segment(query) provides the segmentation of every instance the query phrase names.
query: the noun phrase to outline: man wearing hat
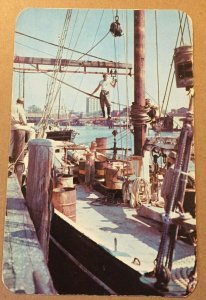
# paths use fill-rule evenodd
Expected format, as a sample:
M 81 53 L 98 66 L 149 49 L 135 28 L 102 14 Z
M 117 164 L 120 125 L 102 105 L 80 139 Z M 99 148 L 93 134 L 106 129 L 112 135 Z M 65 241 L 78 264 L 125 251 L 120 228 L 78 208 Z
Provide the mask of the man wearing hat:
M 174 173 L 174 168 L 176 160 L 176 152 L 172 151 L 171 150 L 167 157 L 167 171 L 166 171 L 162 186 L 161 191 L 161 195 L 164 199 L 165 203 L 164 207 L 166 211 L 167 202 L 168 198 L 171 193 L 171 191 L 174 187 L 172 185 L 172 180 Z M 180 201 L 177 202 L 178 213 L 180 214 L 181 218 L 187 218 L 187 214 L 186 216 L 183 206 L 183 203 L 181 202 L 181 198 Z
M 19 130 L 23 130 L 28 135 L 27 140 L 32 139 L 30 138 L 35 138 L 35 133 L 34 129 L 30 127 L 27 123 L 26 114 L 24 108 L 24 98 L 18 98 L 15 106 L 12 106 L 11 117 L 11 128 L 10 147 L 10 153 L 9 155 L 12 159 L 12 155 L 14 146 L 14 137 L 15 131 Z
M 163 183 L 161 189 L 161 197 L 163 197 L 165 202 L 165 203 L 164 207 L 166 208 L 168 197 L 170 194 L 172 186 L 171 187 L 172 181 L 172 180 L 174 172 L 174 167 L 176 159 L 176 152 L 172 151 L 171 150 L 167 157 L 167 170 L 164 177 Z
M 100 97 L 100 104 L 102 111 L 103 117 L 105 117 L 105 106 L 107 107 L 107 111 L 108 119 L 112 118 L 111 117 L 110 113 L 111 113 L 110 95 L 110 86 L 112 86 L 114 88 L 116 85 L 117 80 L 116 79 L 110 80 L 107 73 L 104 73 L 103 76 L 103 80 L 100 81 L 98 86 L 97 87 L 93 92 L 92 95 L 95 93 L 101 88 Z

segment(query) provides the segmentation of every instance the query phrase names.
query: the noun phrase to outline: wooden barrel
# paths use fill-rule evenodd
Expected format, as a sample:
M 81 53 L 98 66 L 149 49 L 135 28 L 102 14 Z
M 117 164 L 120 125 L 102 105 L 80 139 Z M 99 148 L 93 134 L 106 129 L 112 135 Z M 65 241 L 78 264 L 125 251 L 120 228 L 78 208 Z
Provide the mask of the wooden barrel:
M 105 183 L 107 188 L 112 189 L 122 189 L 122 187 L 123 181 L 118 178 L 118 177 L 122 177 L 122 173 L 121 169 L 113 168 L 105 168 Z
M 98 178 L 104 178 L 105 174 L 105 167 L 107 166 L 107 162 L 105 161 L 95 161 L 95 177 Z
M 96 140 L 97 148 L 96 148 L 98 152 L 103 153 L 101 154 L 106 154 L 106 150 L 103 150 L 107 148 L 107 138 L 105 137 L 101 137 L 103 138 L 96 138 Z
M 73 221 L 76 222 L 76 188 L 66 187 L 64 188 L 57 188 L 53 189 L 52 202 L 55 208 Z
M 174 61 L 176 80 L 176 84 L 177 88 L 186 87 L 191 87 L 194 85 L 193 78 L 193 69 L 192 71 L 193 63 L 193 50 L 192 46 L 188 46 L 184 45 L 179 47 L 175 49 L 174 54 Z
M 63 174 L 58 176 L 57 177 L 57 187 L 61 188 L 70 187 L 74 187 L 73 180 L 73 176 L 68 174 Z

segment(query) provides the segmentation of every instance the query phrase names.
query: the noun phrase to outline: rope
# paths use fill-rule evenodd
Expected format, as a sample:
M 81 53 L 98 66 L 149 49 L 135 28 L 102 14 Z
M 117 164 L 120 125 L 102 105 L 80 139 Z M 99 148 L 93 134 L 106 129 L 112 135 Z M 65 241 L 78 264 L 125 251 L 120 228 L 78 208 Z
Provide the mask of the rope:
M 148 202 L 150 198 L 150 189 L 149 184 L 145 179 L 141 177 L 137 177 L 134 181 L 132 181 L 127 178 L 125 180 L 122 187 L 122 191 L 124 202 L 126 202 L 126 200 L 129 200 L 130 204 L 131 207 L 135 208 L 138 204 L 141 205 L 142 205 L 143 202 Z M 142 185 L 144 185 L 144 193 L 141 198 L 140 194 Z
M 56 239 L 50 235 L 50 238 L 53 243 L 59 250 L 63 252 L 65 256 L 75 264 L 80 269 L 95 282 L 100 286 L 105 289 L 108 293 L 112 295 L 116 295 L 116 292 L 114 291 L 101 280 L 92 273 L 83 265 L 70 253 L 56 241 Z
M 160 116 L 160 93 L 159 78 L 159 63 L 158 48 L 158 37 L 157 22 L 157 12 L 155 9 L 155 27 L 156 31 L 155 29 L 156 33 L 156 52 L 157 68 L 157 92 L 158 104 L 159 118 Z
M 187 14 L 186 17 L 187 24 L 188 30 L 188 31 L 190 42 L 191 46 L 192 44 L 192 40 L 190 30 L 188 18 Z
M 181 38 L 180 45 L 184 45 L 183 32 L 181 21 L 180 12 L 179 10 L 178 13 L 180 24 Z
M 19 159 L 19 158 L 25 150 L 28 145 L 28 143 L 26 143 L 22 150 L 16 159 L 15 162 L 11 163 L 8 167 L 8 171 L 12 166 L 15 166 Z
M 169 83 L 172 70 L 173 65 L 173 61 L 174 59 L 173 57 L 170 65 L 169 75 L 167 81 L 164 95 L 161 108 L 160 112 L 160 116 L 162 115 L 164 103 L 166 98 L 167 91 Z M 181 28 L 179 27 L 178 33 L 175 45 L 175 49 L 177 47 L 178 39 L 179 41 L 180 32 Z M 180 22 L 182 22 L 184 14 L 183 12 L 182 15 Z M 186 17 L 184 23 L 183 32 L 184 32 Z
M 69 84 L 64 82 L 61 80 L 57 78 L 56 77 L 56 81 L 62 82 L 61 83 L 66 85 L 78 91 L 90 96 L 95 98 L 98 99 L 100 98 L 89 93 L 85 92 L 84 91 L 77 88 Z M 91 51 L 101 42 L 106 38 L 109 33 L 109 30 L 97 43 L 82 56 L 77 59 L 77 61 L 81 59 L 82 57 L 86 55 Z M 46 73 L 40 71 L 39 73 L 41 73 L 47 75 L 49 77 L 53 78 L 53 76 Z M 37 68 L 33 65 L 31 63 L 32 68 L 33 66 L 37 71 Z
M 84 25 L 86 21 L 86 19 L 89 11 L 88 9 L 86 13 L 81 27 L 77 38 L 76 41 L 75 46 L 74 44 L 74 48 L 76 47 L 79 40 L 80 36 L 82 32 L 83 27 L 84 29 Z M 75 23 L 74 24 L 72 33 L 69 45 L 70 45 L 73 37 L 75 26 L 76 28 L 75 24 L 76 26 L 78 16 L 79 14 L 79 9 L 75 19 Z M 65 72 L 64 75 L 62 75 L 60 79 L 63 80 L 66 74 Z M 70 58 L 69 59 L 71 60 L 73 56 L 74 51 L 73 53 L 72 51 Z M 68 70 L 69 66 L 67 66 L 66 68 L 66 72 Z M 60 83 L 59 83 L 60 85 L 62 84 Z M 74 101 L 73 103 L 75 103 Z
M 82 90 L 75 87 L 57 78 L 56 81 L 58 81 L 63 84 L 80 92 L 93 97 L 97 99 L 99 99 L 99 97 L 97 96 L 95 96 Z M 53 78 L 53 76 L 46 73 L 40 71 L 39 73 L 41 73 L 49 77 Z M 31 66 L 33 67 L 37 70 L 36 66 L 32 65 Z
M 61 36 L 59 41 L 59 45 L 56 58 L 57 63 L 54 67 L 53 74 L 55 75 L 51 76 L 51 80 L 48 91 L 48 96 L 46 100 L 46 106 L 41 120 L 39 124 L 43 126 L 39 129 L 39 135 L 43 136 L 48 123 L 48 121 L 50 114 L 58 93 L 60 89 L 60 83 L 57 88 L 56 86 L 57 78 L 59 72 L 59 68 L 61 64 L 62 57 L 64 44 L 67 36 L 69 23 L 71 18 L 72 10 L 67 10 L 65 19 Z M 56 94 L 55 91 L 55 87 L 56 89 Z
M 93 41 L 92 46 L 93 47 L 96 40 L 97 34 L 99 30 L 102 19 L 104 14 L 104 10 L 103 10 L 101 15 L 99 23 L 96 31 L 95 36 Z M 89 54 L 88 56 L 90 56 Z
M 94 58 L 109 62 L 114 62 L 112 61 L 107 59 L 101 58 L 97 56 L 92 55 L 87 53 L 86 54 L 83 52 L 72 49 L 64 46 L 63 48 L 67 50 L 72 51 L 79 54 L 87 55 Z M 58 44 L 53 43 L 37 38 L 20 32 L 16 31 L 15 33 L 19 34 L 38 41 L 41 42 L 57 47 L 58 47 Z M 48 53 L 38 50 L 36 51 L 42 52 L 48 54 Z M 25 46 L 25 47 L 32 48 L 29 46 Z M 19 44 L 21 43 L 15 42 Z M 24 46 L 22 43 L 21 45 L 23 45 Z
M 101 15 L 97 30 L 93 41 L 92 46 L 93 48 L 97 35 L 97 34 L 99 30 L 99 29 L 102 19 L 104 12 L 104 11 L 103 9 L 102 15 Z M 75 100 L 74 98 L 72 109 L 73 107 L 74 109 L 74 106 L 76 103 L 78 95 L 78 91 L 76 94 Z M 83 82 L 84 77 L 82 74 L 82 77 L 78 87 L 80 89 L 81 86 Z M 76 69 L 75 72 L 78 72 L 80 68 L 80 67 Z M 88 53 L 88 57 L 90 56 Z
M 126 114 L 126 146 L 126 158 L 128 155 L 128 131 L 129 115 L 129 102 L 128 81 L 128 68 L 126 68 L 126 100 L 126 109 L 127 107 Z M 125 49 L 126 65 L 128 65 L 128 13 L 126 10 L 125 14 L 126 20 L 126 29 L 125 42 Z
M 116 64 L 118 60 L 117 55 L 117 49 L 116 40 L 115 36 L 113 36 L 114 46 L 114 59 Z M 118 76 L 117 78 L 117 95 L 118 101 L 117 99 L 118 104 L 119 116 L 119 123 L 120 121 L 120 109 L 121 111 L 120 104 L 119 89 L 118 80 Z M 115 19 L 114 13 L 114 9 L 112 12 L 113 14 L 113 19 Z M 120 125 L 120 132 L 122 131 L 122 127 Z M 121 149 L 122 147 L 122 138 L 121 140 Z M 119 11 L 116 11 L 116 17 L 118 12 Z
M 90 52 L 104 40 L 110 32 L 109 30 L 95 45 L 84 54 L 77 59 L 77 62 L 79 60 Z

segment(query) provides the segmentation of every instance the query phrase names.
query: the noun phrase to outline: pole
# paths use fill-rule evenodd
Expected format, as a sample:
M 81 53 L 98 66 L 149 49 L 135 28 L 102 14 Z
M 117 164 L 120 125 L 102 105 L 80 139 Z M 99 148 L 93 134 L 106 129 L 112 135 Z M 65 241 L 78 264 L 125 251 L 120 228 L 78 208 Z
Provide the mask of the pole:
M 52 191 L 51 176 L 51 171 L 53 164 L 54 149 L 52 140 L 40 139 L 35 139 L 30 141 L 28 145 L 29 149 L 29 157 L 28 170 L 27 185 L 26 200 L 29 212 L 32 220 L 35 227 L 37 236 L 43 251 L 46 261 L 48 260 L 49 237 L 50 231 L 50 224 L 52 211 L 51 200 Z
M 134 101 L 131 107 L 131 117 L 134 128 L 134 155 L 143 156 L 142 148 L 144 144 L 145 138 L 145 131 L 146 125 L 147 115 L 145 111 L 145 81 L 144 77 L 145 73 L 144 66 L 144 24 L 145 20 L 144 15 L 144 11 L 140 10 L 135 10 L 134 13 Z

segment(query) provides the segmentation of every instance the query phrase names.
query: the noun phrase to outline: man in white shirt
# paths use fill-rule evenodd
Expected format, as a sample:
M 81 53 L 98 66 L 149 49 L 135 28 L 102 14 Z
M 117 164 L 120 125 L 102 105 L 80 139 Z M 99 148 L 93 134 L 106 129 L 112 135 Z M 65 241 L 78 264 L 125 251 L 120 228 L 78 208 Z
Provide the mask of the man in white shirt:
M 28 125 L 27 124 L 26 114 L 24 108 L 24 98 L 18 98 L 16 102 L 16 105 L 12 107 L 11 118 L 11 128 L 10 147 L 10 152 L 9 156 L 12 157 L 13 150 L 14 146 L 14 135 L 15 131 L 20 130 L 26 131 L 24 132 L 28 134 L 28 140 L 32 138 L 35 138 L 35 132 L 33 128 L 32 128 Z
M 103 80 L 100 81 L 99 84 L 95 90 L 93 91 L 92 95 L 98 91 L 101 87 L 100 98 L 100 104 L 102 111 L 103 117 L 105 117 L 105 105 L 107 108 L 107 113 L 109 120 L 111 117 L 110 113 L 111 113 L 110 95 L 110 86 L 112 86 L 114 88 L 116 85 L 117 80 L 115 79 L 112 80 L 112 81 L 108 78 L 108 74 L 106 73 L 104 73 L 103 76 Z

